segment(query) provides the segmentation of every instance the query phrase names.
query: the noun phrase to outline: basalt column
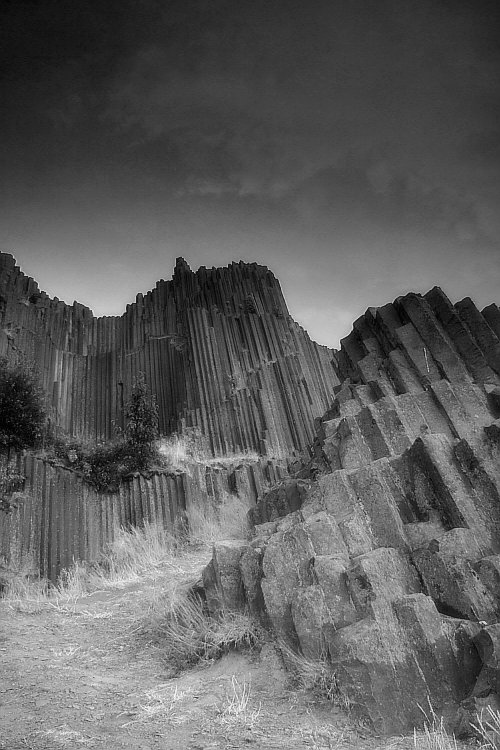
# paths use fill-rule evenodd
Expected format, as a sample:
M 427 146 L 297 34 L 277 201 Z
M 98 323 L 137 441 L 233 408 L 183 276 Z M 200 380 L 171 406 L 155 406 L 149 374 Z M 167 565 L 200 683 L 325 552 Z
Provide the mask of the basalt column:
M 233 263 L 228 268 L 191 270 L 183 259 L 178 259 L 171 281 L 160 280 L 153 291 L 138 296 L 121 317 L 94 317 L 89 309 L 75 302 L 70 306 L 40 291 L 35 281 L 23 274 L 9 254 L 0 254 L 0 355 L 12 359 L 20 354 L 37 365 L 46 397 L 47 410 L 53 423 L 67 433 L 83 439 L 104 440 L 112 438 L 116 425 L 123 425 L 123 406 L 139 373 L 143 373 L 158 402 L 162 435 L 195 427 L 206 437 L 214 455 L 252 449 L 266 455 L 283 457 L 303 451 L 313 438 L 313 420 L 327 409 L 338 381 L 334 367 L 334 351 L 313 343 L 305 331 L 290 318 L 278 281 L 268 269 L 257 264 Z

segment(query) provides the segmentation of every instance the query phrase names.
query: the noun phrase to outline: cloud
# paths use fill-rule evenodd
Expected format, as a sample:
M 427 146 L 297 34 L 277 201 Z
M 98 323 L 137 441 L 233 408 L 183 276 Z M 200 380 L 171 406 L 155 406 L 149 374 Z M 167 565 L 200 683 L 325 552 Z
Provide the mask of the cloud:
M 432 180 L 426 175 L 415 171 L 406 170 L 396 163 L 382 156 L 365 159 L 359 157 L 347 159 L 344 164 L 320 170 L 298 186 L 294 193 L 293 204 L 299 216 L 309 224 L 323 224 L 327 216 L 338 232 L 350 228 L 369 234 L 374 230 L 397 232 L 417 231 L 424 235 L 434 233 L 450 236 L 459 242 L 487 241 L 484 225 L 473 200 L 452 187 Z
M 154 38 L 130 51 L 108 78 L 104 120 L 135 144 L 155 141 L 176 152 L 180 189 L 190 194 L 228 194 L 279 199 L 299 189 L 304 209 L 322 199 L 321 170 L 339 170 L 349 153 L 365 159 L 374 153 L 389 153 L 389 168 L 381 160 L 371 163 L 369 175 L 358 182 L 368 204 L 378 195 L 378 208 L 386 215 L 391 205 L 408 217 L 413 212 L 435 223 L 450 205 L 452 213 L 465 210 L 469 227 L 472 221 L 467 198 L 452 197 L 467 183 L 467 175 L 494 145 L 487 135 L 492 130 L 489 113 L 497 86 L 498 62 L 492 54 L 481 54 L 487 22 L 465 2 L 455 7 L 444 3 L 383 0 L 377 4 L 329 2 L 315 2 L 313 11 L 298 3 L 255 3 L 236 8 L 227 3 L 197 3 L 195 12 L 174 4 L 173 21 L 163 19 Z M 461 176 L 455 166 L 468 152 L 468 164 Z

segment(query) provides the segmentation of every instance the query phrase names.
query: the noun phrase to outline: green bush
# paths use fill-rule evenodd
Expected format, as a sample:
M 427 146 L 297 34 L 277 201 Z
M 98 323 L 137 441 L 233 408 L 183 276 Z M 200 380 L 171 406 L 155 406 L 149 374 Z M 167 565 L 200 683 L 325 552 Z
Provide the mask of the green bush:
M 46 417 L 43 405 L 43 397 L 33 368 L 21 362 L 14 364 L 8 363 L 6 359 L 0 358 L 0 451 L 18 450 L 37 447 L 41 441 Z

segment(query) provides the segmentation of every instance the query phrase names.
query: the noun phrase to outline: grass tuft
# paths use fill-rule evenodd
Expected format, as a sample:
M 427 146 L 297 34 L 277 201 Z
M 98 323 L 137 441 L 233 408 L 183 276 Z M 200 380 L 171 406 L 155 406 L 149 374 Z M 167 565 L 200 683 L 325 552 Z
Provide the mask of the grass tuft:
M 196 505 L 188 509 L 187 513 L 190 543 L 197 545 L 210 545 L 217 541 L 228 539 L 246 539 L 249 533 L 249 527 L 247 516 L 249 504 L 246 498 L 227 493 L 222 497 L 222 502 L 217 505 L 208 502 L 202 506 Z
M 313 692 L 318 699 L 327 701 L 349 713 L 351 707 L 349 698 L 341 689 L 338 682 L 336 673 L 332 666 L 326 653 L 321 655 L 318 659 L 311 659 L 293 651 L 284 641 L 280 641 L 279 646 L 287 669 L 292 675 L 292 684 L 298 688 Z
M 500 710 L 494 710 L 489 706 L 477 715 L 476 724 L 472 724 L 472 728 L 476 731 L 482 741 L 481 750 L 500 750 Z
M 251 695 L 251 683 L 244 680 L 240 683 L 234 674 L 231 676 L 231 689 L 226 696 L 225 700 L 219 709 L 219 718 L 222 724 L 239 725 L 243 724 L 248 729 L 252 729 L 260 716 L 262 706 L 260 702 L 256 709 L 250 710 L 249 703 Z
M 442 717 L 438 717 L 429 701 L 428 711 L 425 711 L 420 705 L 419 707 L 425 717 L 424 729 L 421 731 L 414 730 L 413 742 L 416 750 L 459 750 L 455 736 L 448 733 L 444 725 L 444 721 Z
M 218 620 L 211 618 L 206 611 L 202 599 L 190 591 L 177 591 L 166 594 L 164 600 L 156 603 L 156 611 L 148 613 L 143 625 L 143 633 L 161 652 L 164 659 L 173 675 L 177 674 L 189 667 L 199 663 L 213 661 L 233 649 L 252 649 L 258 645 L 262 638 L 262 629 L 248 617 L 241 613 L 223 613 Z

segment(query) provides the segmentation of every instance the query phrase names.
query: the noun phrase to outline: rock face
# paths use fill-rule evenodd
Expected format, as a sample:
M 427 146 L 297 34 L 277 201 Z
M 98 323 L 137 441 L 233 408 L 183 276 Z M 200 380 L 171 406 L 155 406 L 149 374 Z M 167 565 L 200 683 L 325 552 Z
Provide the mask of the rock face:
M 308 335 L 289 315 L 278 281 L 268 269 L 256 264 L 234 263 L 226 268 L 201 268 L 194 274 L 185 261 L 179 257 L 171 281 L 159 281 L 153 291 L 137 297 L 121 317 L 95 318 L 89 309 L 76 303 L 70 306 L 39 291 L 37 283 L 20 271 L 11 255 L 0 253 L 0 356 L 14 357 L 19 352 L 38 363 L 47 397 L 47 408 L 54 423 L 67 433 L 80 438 L 102 441 L 113 437 L 113 424 L 123 425 L 123 406 L 140 371 L 158 400 L 162 435 L 195 427 L 204 435 L 214 456 L 252 449 L 263 455 L 287 457 L 303 451 L 313 438 L 313 421 L 327 409 L 338 380 L 333 367 L 334 352 L 311 341 Z
M 467 721 L 467 711 L 475 710 L 499 691 L 500 548 L 500 427 L 498 398 L 500 379 L 500 312 L 493 304 L 480 313 L 468 298 L 453 306 L 437 287 L 424 296 L 409 294 L 382 308 L 368 310 L 342 342 L 335 366 L 341 384 L 327 413 L 318 421 L 313 460 L 294 478 L 283 481 L 250 511 L 256 534 L 232 558 L 231 598 L 225 602 L 221 561 L 207 587 L 220 606 L 246 607 L 271 625 L 280 638 L 312 660 L 327 656 L 336 672 L 339 687 L 355 711 L 369 720 L 382 733 L 399 733 L 423 722 L 422 708 L 430 704 L 457 726 Z M 216 545 L 213 559 L 225 560 Z
M 234 263 L 227 268 L 190 270 L 185 261 L 178 258 L 172 281 L 161 281 L 145 296 L 140 294 L 121 317 L 95 318 L 90 310 L 76 303 L 70 306 L 41 292 L 36 282 L 22 273 L 11 255 L 0 253 L 0 356 L 15 359 L 19 354 L 36 363 L 42 379 L 48 413 L 53 424 L 71 436 L 92 441 L 112 438 L 115 424 L 123 425 L 123 409 L 136 376 L 142 371 L 159 404 L 161 434 L 193 430 L 203 436 L 203 444 L 212 455 L 232 455 L 253 449 L 261 457 L 253 463 L 227 469 L 194 467 L 189 475 L 158 473 L 148 478 L 138 476 L 125 483 L 119 493 L 99 494 L 81 482 L 76 474 L 39 457 L 18 456 L 19 469 L 26 477 L 24 502 L 9 516 L 0 513 L 0 559 L 14 567 L 30 569 L 54 580 L 75 559 L 95 559 L 119 526 L 158 520 L 173 531 L 178 517 L 195 504 L 219 501 L 225 494 L 238 493 L 253 503 L 265 487 L 285 475 L 287 462 L 302 454 L 314 436 L 314 418 L 320 416 L 331 401 L 338 380 L 333 365 L 334 352 L 313 342 L 289 315 L 278 281 L 267 268 L 254 264 Z

